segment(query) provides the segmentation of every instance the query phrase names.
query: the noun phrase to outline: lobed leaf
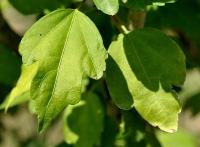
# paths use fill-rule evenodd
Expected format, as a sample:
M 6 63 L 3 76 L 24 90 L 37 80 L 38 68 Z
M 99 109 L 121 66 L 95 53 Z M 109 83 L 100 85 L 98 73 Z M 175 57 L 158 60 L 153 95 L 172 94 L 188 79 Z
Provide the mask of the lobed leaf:
M 127 86 L 127 90 L 125 91 L 129 91 L 134 101 L 134 106 L 135 108 L 141 116 L 153 126 L 157 126 L 161 129 L 167 132 L 173 132 L 177 130 L 178 112 L 179 114 L 181 110 L 179 102 L 174 94 L 170 92 L 166 92 L 160 85 L 158 91 L 153 91 L 149 89 L 142 83 L 138 80 L 135 74 L 131 68 L 127 58 L 125 54 L 125 50 L 123 44 L 124 40 L 124 36 L 120 35 L 117 41 L 114 41 L 111 45 L 109 49 L 109 53 L 112 58 L 112 60 L 108 59 L 108 64 L 115 64 L 111 70 L 108 66 L 106 75 L 107 79 L 108 79 L 112 78 L 113 74 L 108 70 L 119 71 L 120 69 L 121 73 L 117 72 L 115 76 L 122 77 L 124 77 L 124 81 L 122 81 L 122 78 L 115 78 L 115 81 L 109 82 L 107 83 L 109 88 L 110 87 L 112 87 L 116 85 L 116 84 L 121 85 L 122 82 L 126 82 Z M 118 101 L 122 101 L 128 98 L 126 94 L 124 94 L 119 97 L 115 98 L 114 99 Z M 111 93 L 116 93 L 110 88 L 109 89 Z M 132 102 L 129 105 L 131 109 L 132 103 Z M 122 89 L 118 89 L 119 92 Z
M 38 62 L 38 70 L 33 80 L 31 87 L 31 96 L 34 101 L 39 121 L 39 130 L 44 130 L 53 119 L 69 104 L 75 104 L 79 102 L 81 93 L 83 79 L 85 78 L 85 75 L 95 79 L 101 78 L 106 67 L 105 60 L 108 57 L 100 34 L 96 27 L 90 19 L 82 13 L 77 10 L 70 9 L 62 10 L 62 9 L 53 12 L 44 17 L 35 24 L 25 35 L 20 44 L 20 52 L 23 58 L 23 63 L 27 65 L 33 64 L 34 62 Z
M 149 28 L 145 28 L 143 29 L 135 30 L 124 37 L 124 41 L 123 43 L 128 62 L 130 66 L 138 80 L 140 80 L 145 86 L 151 90 L 156 91 L 159 89 L 159 82 L 166 91 L 170 91 L 173 85 L 180 86 L 185 82 L 186 72 L 185 57 L 182 51 L 179 47 L 174 41 L 170 39 L 163 33 L 155 29 Z

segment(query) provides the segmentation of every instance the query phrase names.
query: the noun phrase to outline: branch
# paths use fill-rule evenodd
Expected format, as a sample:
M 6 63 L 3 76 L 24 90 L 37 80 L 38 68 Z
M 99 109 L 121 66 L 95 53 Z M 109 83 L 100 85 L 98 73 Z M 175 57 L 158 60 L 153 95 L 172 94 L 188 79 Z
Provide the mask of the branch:
M 130 11 L 129 14 L 129 27 L 128 25 L 129 30 L 139 29 L 144 27 L 146 16 L 146 10 L 142 10 L 144 11 Z

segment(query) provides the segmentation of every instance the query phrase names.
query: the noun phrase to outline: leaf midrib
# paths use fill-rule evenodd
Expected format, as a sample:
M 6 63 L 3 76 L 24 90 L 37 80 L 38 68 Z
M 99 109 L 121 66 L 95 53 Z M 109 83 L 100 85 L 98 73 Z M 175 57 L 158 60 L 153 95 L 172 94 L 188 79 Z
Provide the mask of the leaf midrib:
M 65 52 L 65 49 L 67 45 L 69 37 L 70 31 L 71 33 L 72 26 L 74 22 L 74 18 L 76 13 L 76 10 L 73 11 L 75 12 L 71 12 L 73 13 L 69 15 L 72 15 L 71 22 L 69 28 L 69 30 L 66 36 L 66 38 L 63 49 L 62 51 L 60 60 L 58 66 L 56 75 L 54 84 L 51 96 L 45 110 L 44 117 L 43 115 L 42 122 L 46 116 L 46 113 L 48 108 L 50 104 L 52 99 L 55 92 L 56 87 L 59 74 L 59 70 L 62 63 L 63 56 Z

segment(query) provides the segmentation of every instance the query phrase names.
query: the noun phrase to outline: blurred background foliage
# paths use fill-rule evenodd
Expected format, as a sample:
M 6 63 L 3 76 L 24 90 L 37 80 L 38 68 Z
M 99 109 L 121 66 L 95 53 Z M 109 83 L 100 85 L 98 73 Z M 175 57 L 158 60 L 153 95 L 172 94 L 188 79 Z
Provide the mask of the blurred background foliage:
M 101 135 L 101 140 L 98 146 L 107 147 L 113 146 L 120 147 L 128 146 L 126 147 L 157 147 L 161 146 L 166 147 L 200 147 L 200 67 L 200 0 L 179 0 L 174 3 L 169 3 L 164 6 L 150 5 L 146 6 L 143 2 L 137 3 L 132 3 L 128 5 L 121 4 L 120 9 L 117 15 L 113 17 L 104 14 L 97 10 L 91 0 L 86 0 L 83 4 L 82 0 L 51 0 L 51 2 L 48 0 L 0 0 L 1 7 L 0 20 L 0 103 L 2 103 L 11 90 L 15 85 L 20 73 L 21 67 L 21 58 L 18 52 L 18 45 L 22 36 L 29 27 L 41 17 L 49 12 L 58 8 L 78 8 L 91 18 L 95 23 L 103 37 L 106 48 L 110 45 L 111 41 L 119 33 L 114 24 L 118 21 L 128 27 L 137 27 L 138 20 L 129 18 L 129 11 L 127 7 L 131 8 L 133 13 L 141 15 L 145 15 L 145 26 L 150 27 L 154 27 L 160 29 L 179 43 L 185 53 L 187 62 L 187 78 L 184 86 L 180 89 L 174 88 L 178 90 L 183 109 L 179 119 L 179 131 L 173 134 L 169 134 L 161 132 L 150 126 L 133 110 L 125 112 L 116 108 L 108 96 L 103 79 L 96 83 L 90 79 L 88 85 L 88 89 L 92 89 L 100 98 L 103 108 L 106 113 L 104 120 L 104 131 Z M 63 120 L 60 116 L 46 132 L 40 135 L 37 134 L 37 118 L 28 111 L 32 107 L 26 103 L 19 106 L 12 107 L 5 115 L 4 110 L 0 110 L 0 147 L 71 147 L 64 142 Z M 77 112 L 68 118 L 73 119 L 79 115 Z M 128 26 L 130 20 L 133 21 L 134 26 Z M 118 114 L 119 110 L 123 114 L 123 118 Z M 116 127 L 120 124 L 120 128 Z

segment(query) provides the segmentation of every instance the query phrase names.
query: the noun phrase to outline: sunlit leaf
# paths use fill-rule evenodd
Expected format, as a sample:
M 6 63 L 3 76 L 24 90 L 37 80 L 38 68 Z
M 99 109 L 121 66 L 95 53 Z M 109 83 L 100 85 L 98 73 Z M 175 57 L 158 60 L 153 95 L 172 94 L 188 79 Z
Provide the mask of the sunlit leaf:
M 183 130 L 179 130 L 179 131 L 173 134 L 169 134 L 161 132 L 157 133 L 159 134 L 157 135 L 162 145 L 162 147 L 180 147 L 178 146 L 183 147 L 195 147 L 199 146 L 197 144 L 197 138 L 195 138 L 195 136 L 188 132 Z
M 153 126 L 157 126 L 161 129 L 167 132 L 173 132 L 177 130 L 178 113 L 180 112 L 180 106 L 179 102 L 174 94 L 170 92 L 165 92 L 161 86 L 160 84 L 159 90 L 155 92 L 145 87 L 136 77 L 130 66 L 126 57 L 125 52 L 123 45 L 123 35 L 120 35 L 117 41 L 113 42 L 110 47 L 109 49 L 109 53 L 113 60 L 113 64 L 116 64 L 115 68 L 119 68 L 115 70 L 121 70 L 121 75 L 119 75 L 119 77 L 125 76 L 124 77 L 125 81 L 122 81 L 127 83 L 128 90 L 130 93 L 134 101 L 134 106 L 141 116 Z M 116 77 L 116 80 L 112 82 L 110 86 L 114 86 L 117 84 L 121 84 L 122 82 L 120 77 L 119 79 L 118 81 Z M 127 98 L 125 94 L 124 96 L 122 96 L 120 101 L 124 100 Z M 109 78 L 114 75 L 110 74 L 107 74 L 107 78 Z M 110 91 L 112 92 L 110 93 L 114 92 L 116 91 Z M 116 74 L 120 74 L 119 72 Z M 119 91 L 122 89 L 118 89 Z M 119 96 L 118 99 L 120 98 Z
M 118 0 L 93 0 L 98 9 L 102 11 L 107 14 L 112 15 L 116 14 L 118 12 L 119 8 L 119 4 Z
M 30 89 L 31 83 L 35 74 L 37 70 L 37 64 L 33 64 L 29 66 L 22 66 L 22 72 L 20 77 L 16 85 L 11 92 L 7 97 L 5 101 L 0 105 L 0 109 L 6 108 L 5 109 L 6 111 L 9 107 L 14 106 L 18 104 L 22 103 L 30 99 Z
M 51 13 L 39 20 L 25 35 L 20 44 L 20 52 L 22 56 L 24 64 L 29 65 L 38 62 L 38 71 L 35 76 L 31 87 L 31 98 L 35 101 L 36 109 L 39 120 L 39 130 L 45 129 L 51 121 L 53 119 L 69 104 L 75 104 L 79 102 L 81 93 L 83 79 L 85 75 L 95 79 L 101 78 L 106 67 L 105 62 L 107 55 L 106 51 L 104 48 L 101 36 L 93 22 L 85 15 L 77 10 L 68 9 L 64 10 L 61 9 Z

